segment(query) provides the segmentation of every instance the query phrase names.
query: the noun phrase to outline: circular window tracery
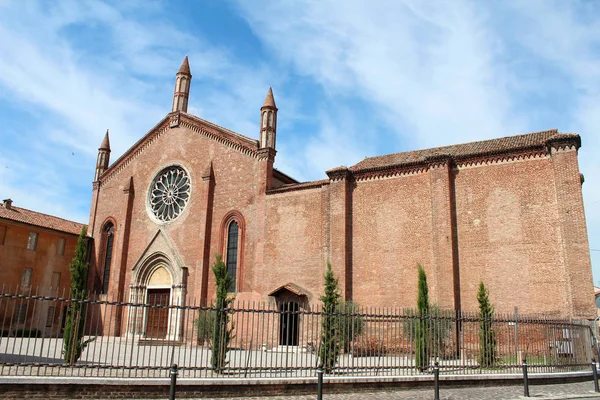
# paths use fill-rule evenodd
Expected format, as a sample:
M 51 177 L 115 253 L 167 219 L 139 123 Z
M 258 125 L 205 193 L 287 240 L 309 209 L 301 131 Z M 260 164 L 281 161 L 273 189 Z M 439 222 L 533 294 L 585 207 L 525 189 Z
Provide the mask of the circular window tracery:
M 167 222 L 175 220 L 183 211 L 189 199 L 191 188 L 189 176 L 185 170 L 179 166 L 172 166 L 162 170 L 154 179 L 149 192 L 149 206 L 154 216 L 160 221 Z

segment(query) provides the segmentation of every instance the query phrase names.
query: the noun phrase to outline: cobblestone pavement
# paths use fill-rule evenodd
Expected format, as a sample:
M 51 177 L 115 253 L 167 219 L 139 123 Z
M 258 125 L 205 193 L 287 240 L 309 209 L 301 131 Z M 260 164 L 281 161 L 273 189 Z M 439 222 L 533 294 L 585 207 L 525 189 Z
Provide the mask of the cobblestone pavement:
M 440 400 L 490 400 L 525 399 L 522 386 L 501 386 L 499 387 L 456 388 L 440 389 Z M 600 393 L 594 393 L 593 381 L 588 382 L 546 385 L 530 385 L 530 399 L 600 399 Z M 336 394 L 328 394 L 324 391 L 323 400 L 377 400 L 381 399 L 398 400 L 429 400 L 433 399 L 433 389 L 417 389 L 413 390 L 385 391 L 366 393 L 368 392 Z M 229 398 L 226 400 L 315 400 L 317 395 L 305 395 L 303 396 L 246 397 L 242 398 Z M 217 399 L 203 399 L 207 400 L 219 400 Z

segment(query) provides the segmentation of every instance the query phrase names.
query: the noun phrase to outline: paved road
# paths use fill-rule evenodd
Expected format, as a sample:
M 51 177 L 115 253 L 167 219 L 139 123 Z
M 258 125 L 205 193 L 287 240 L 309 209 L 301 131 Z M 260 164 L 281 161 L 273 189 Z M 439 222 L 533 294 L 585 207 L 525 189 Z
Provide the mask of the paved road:
M 523 386 L 504 386 L 500 387 L 462 388 L 440 389 L 440 400 L 492 400 L 523 399 Z M 600 399 L 600 393 L 594 393 L 593 381 L 578 383 L 530 386 L 530 397 L 537 400 L 542 399 Z M 433 390 L 413 390 L 385 391 L 366 393 L 324 394 L 323 400 L 394 400 L 433 400 Z M 263 397 L 230 398 L 227 400 L 316 400 L 316 395 L 310 396 L 285 396 Z M 207 400 L 224 400 L 222 399 L 203 399 Z

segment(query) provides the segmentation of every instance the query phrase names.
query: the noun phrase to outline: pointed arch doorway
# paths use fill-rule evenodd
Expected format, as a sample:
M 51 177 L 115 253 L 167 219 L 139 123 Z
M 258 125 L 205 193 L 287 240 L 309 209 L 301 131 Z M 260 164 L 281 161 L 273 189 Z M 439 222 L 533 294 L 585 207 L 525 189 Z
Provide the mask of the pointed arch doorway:
M 130 287 L 130 302 L 140 305 L 129 310 L 128 334 L 141 339 L 163 339 L 171 341 L 178 341 L 182 338 L 183 316 L 183 310 L 173 306 L 179 306 L 183 305 L 185 294 L 184 270 L 174 266 L 173 262 L 164 253 L 156 252 L 145 258 L 134 267 L 132 279 L 133 283 Z
M 170 323 L 170 310 L 167 306 L 171 305 L 172 289 L 172 279 L 165 266 L 159 265 L 153 272 L 149 279 L 146 291 L 146 303 L 148 307 L 146 311 L 145 325 L 145 338 L 159 338 L 163 339 L 167 337 Z

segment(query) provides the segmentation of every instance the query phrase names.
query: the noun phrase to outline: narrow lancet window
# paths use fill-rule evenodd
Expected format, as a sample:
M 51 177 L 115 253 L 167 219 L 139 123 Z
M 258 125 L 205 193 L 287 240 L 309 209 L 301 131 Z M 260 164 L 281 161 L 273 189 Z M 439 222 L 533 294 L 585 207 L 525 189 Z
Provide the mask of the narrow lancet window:
M 226 262 L 227 270 L 229 275 L 232 279 L 232 284 L 229 289 L 230 292 L 234 292 L 236 289 L 237 265 L 238 255 L 238 243 L 239 229 L 237 221 L 232 221 L 229 226 L 228 232 L 227 247 Z
M 105 243 L 104 254 L 104 264 L 102 284 L 102 289 L 101 293 L 105 295 L 108 291 L 108 287 L 109 283 L 112 254 L 114 239 L 114 227 L 112 223 L 108 223 L 103 230 Z

